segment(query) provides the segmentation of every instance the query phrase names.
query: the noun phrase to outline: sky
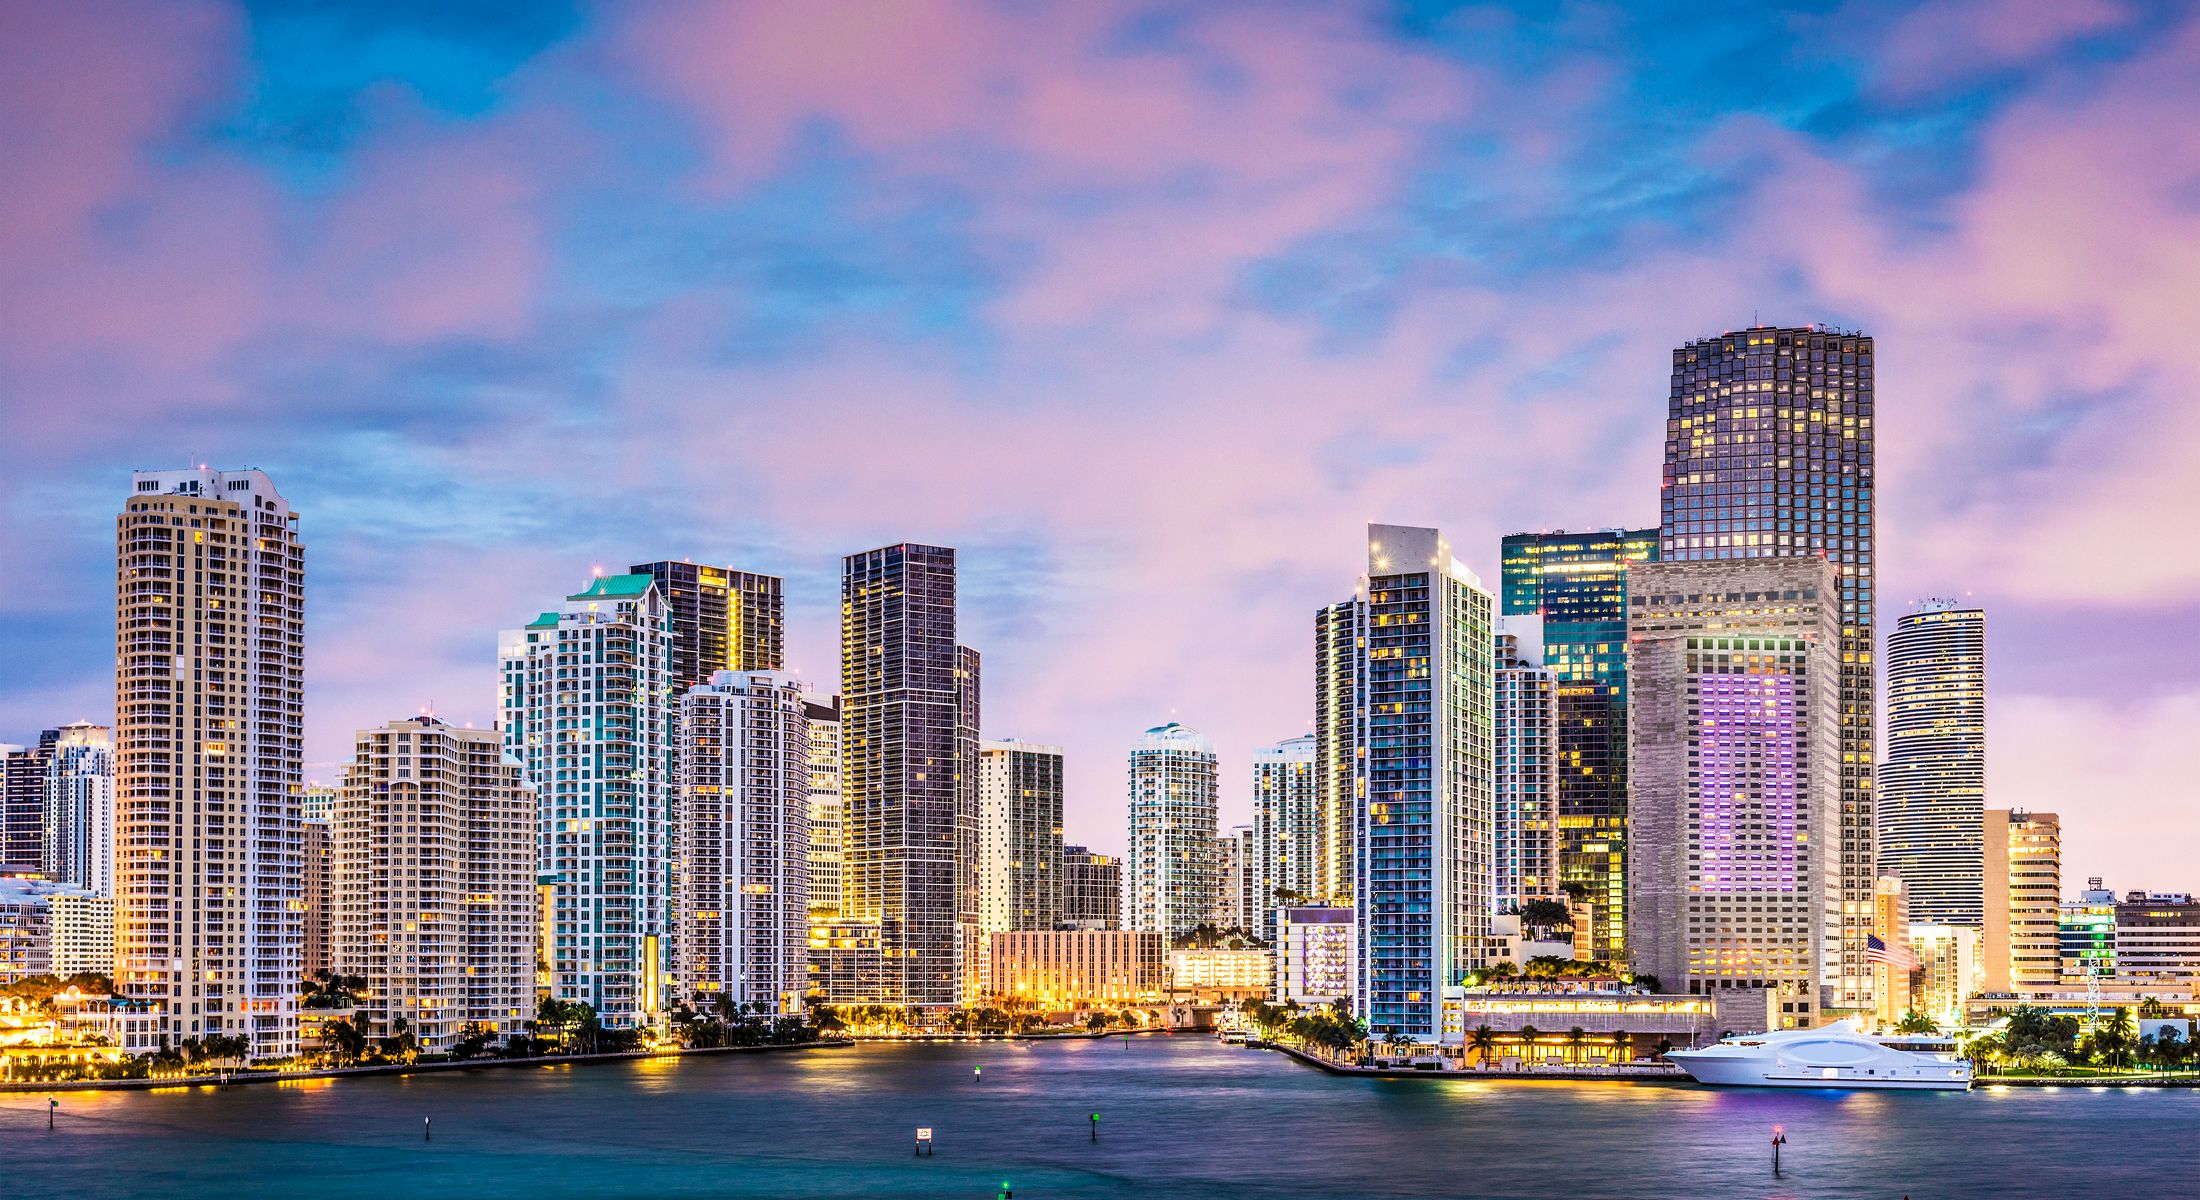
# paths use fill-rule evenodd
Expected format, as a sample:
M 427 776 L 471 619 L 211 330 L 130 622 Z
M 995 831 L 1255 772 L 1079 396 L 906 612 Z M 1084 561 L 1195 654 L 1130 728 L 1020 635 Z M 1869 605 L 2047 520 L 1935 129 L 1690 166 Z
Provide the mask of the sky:
M 1070 840 L 1121 848 L 1127 751 L 1143 728 L 1178 719 L 1220 745 L 1225 823 L 1249 820 L 1250 751 L 1310 727 L 1313 610 L 1352 592 L 1367 521 L 1438 526 L 1493 586 L 1503 532 L 1655 523 L 1670 349 L 1750 323 L 1835 322 L 1876 336 L 1881 610 L 1944 595 L 1984 605 L 1991 621 L 1989 803 L 2063 814 L 2066 891 L 2096 873 L 2118 888 L 2200 889 L 2188 740 L 2200 719 L 2200 233 L 2200 10 L 2128 0 L 1769 4 L 852 3 L 0 3 L 0 741 L 112 711 L 113 520 L 135 468 L 262 467 L 301 513 L 308 558 L 307 774 L 332 782 L 355 729 L 430 708 L 456 722 L 495 719 L 495 637 L 582 586 L 595 568 L 679 556 L 787 577 L 792 668 L 832 686 L 840 555 L 906 539 L 959 549 L 963 640 L 985 654 L 985 732 L 1065 746 Z

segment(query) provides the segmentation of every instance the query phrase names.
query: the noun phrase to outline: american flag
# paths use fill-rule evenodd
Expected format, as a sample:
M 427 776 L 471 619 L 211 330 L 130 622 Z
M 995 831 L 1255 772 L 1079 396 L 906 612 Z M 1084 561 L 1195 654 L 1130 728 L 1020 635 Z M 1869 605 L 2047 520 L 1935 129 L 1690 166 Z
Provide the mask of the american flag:
M 1920 963 L 1916 956 L 1905 947 L 1889 948 L 1884 940 L 1876 934 L 1868 934 L 1867 939 L 1867 961 L 1906 971 L 1918 970 Z

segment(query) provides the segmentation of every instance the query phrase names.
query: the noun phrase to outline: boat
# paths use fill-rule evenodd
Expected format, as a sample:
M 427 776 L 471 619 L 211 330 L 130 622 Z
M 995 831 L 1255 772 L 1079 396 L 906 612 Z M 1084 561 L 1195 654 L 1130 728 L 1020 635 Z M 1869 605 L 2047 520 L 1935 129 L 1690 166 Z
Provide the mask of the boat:
M 1950 1055 L 1896 1049 L 1860 1032 L 1856 1020 L 1846 1019 L 1818 1028 L 1732 1036 L 1700 1049 L 1670 1051 L 1666 1056 L 1700 1083 L 1723 1086 L 1900 1090 L 1969 1090 L 1973 1076 L 1972 1064 Z

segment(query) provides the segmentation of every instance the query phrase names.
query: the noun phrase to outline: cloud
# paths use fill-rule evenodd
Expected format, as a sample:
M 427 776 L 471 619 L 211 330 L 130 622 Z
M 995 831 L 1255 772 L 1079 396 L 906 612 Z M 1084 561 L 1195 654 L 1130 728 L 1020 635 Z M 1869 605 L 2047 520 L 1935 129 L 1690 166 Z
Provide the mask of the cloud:
M 2193 884 L 2190 854 L 2192 823 L 2187 746 L 2193 729 L 2200 726 L 2200 692 L 2182 689 L 2164 694 L 2100 698 L 2031 694 L 1995 697 L 1989 708 L 1988 806 L 2054 812 L 2061 817 L 2064 893 L 2073 895 L 2088 875 L 2102 875 L 2114 890 L 2189 890 Z
M 1874 81 L 1897 98 L 1949 89 L 1994 71 L 2035 65 L 2072 41 L 2113 29 L 2133 19 L 2131 7 L 2113 0 L 1931 0 L 1892 23 L 1873 69 Z

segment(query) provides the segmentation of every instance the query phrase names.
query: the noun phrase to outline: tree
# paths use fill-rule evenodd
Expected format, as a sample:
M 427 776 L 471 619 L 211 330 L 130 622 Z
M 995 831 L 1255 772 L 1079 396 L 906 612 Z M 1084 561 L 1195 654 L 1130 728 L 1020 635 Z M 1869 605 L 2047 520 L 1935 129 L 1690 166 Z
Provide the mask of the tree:
M 1487 1062 L 1498 1044 L 1497 1037 L 1491 1026 L 1484 1024 L 1477 1027 L 1470 1036 L 1469 1043 L 1478 1053 L 1478 1061 Z
M 1522 1048 L 1522 1056 L 1524 1060 L 1533 1063 L 1535 1056 L 1535 1042 L 1541 1033 L 1531 1024 L 1524 1024 L 1521 1028 L 1519 1035 Z
M 1519 906 L 1518 914 L 1524 929 L 1548 933 L 1554 929 L 1571 928 L 1572 921 L 1571 913 L 1567 905 L 1559 901 L 1539 898 L 1526 901 Z
M 1588 1034 L 1583 1027 L 1577 1025 L 1570 1028 L 1567 1034 L 1567 1040 L 1574 1059 L 1577 1063 L 1582 1060 L 1584 1048 L 1588 1039 Z
M 1934 1021 L 1913 1009 L 1905 1013 L 1896 1025 L 1896 1032 L 1903 1034 L 1916 1034 L 1937 1035 L 1940 1031 L 1938 1026 Z
M 1608 1035 L 1612 1044 L 1614 1061 L 1624 1061 L 1632 1057 L 1631 1050 L 1631 1036 L 1626 1030 L 1617 1030 Z

